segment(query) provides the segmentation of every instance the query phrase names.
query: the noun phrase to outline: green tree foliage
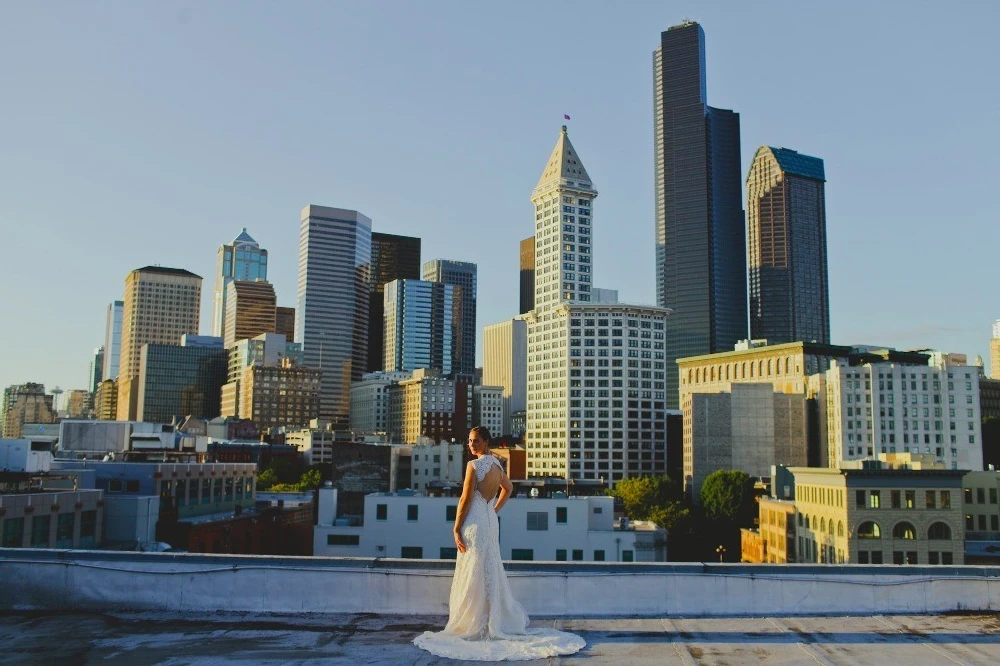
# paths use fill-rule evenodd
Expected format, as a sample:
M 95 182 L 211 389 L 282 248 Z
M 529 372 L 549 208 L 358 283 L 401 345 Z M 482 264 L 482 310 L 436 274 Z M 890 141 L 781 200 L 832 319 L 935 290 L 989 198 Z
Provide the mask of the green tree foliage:
M 278 478 L 276 473 L 271 469 L 266 469 L 258 476 L 257 483 L 257 489 L 263 491 L 269 490 L 278 483 Z
M 700 495 L 701 505 L 704 509 L 705 517 L 710 521 L 730 524 L 741 527 L 753 526 L 753 520 L 757 515 L 753 479 L 744 472 L 737 470 L 719 470 L 709 475 L 702 484 Z
M 310 469 L 302 475 L 299 482 L 300 490 L 305 491 L 318 489 L 321 484 L 322 480 L 321 474 L 319 469 Z
M 653 516 L 662 514 L 668 506 L 677 501 L 678 494 L 671 479 L 666 476 L 645 476 L 627 478 L 617 482 L 613 489 L 608 490 L 608 494 L 621 500 L 627 517 L 637 520 L 651 520 L 660 524 Z

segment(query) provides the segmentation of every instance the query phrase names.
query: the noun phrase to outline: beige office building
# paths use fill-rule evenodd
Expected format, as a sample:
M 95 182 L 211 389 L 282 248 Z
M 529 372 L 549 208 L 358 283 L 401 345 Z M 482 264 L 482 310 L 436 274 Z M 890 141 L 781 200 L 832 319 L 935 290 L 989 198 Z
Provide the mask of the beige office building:
M 716 471 L 736 469 L 756 477 L 769 477 L 772 465 L 807 465 L 807 430 L 806 401 L 804 396 L 775 393 L 771 386 L 764 384 L 732 384 L 730 392 L 710 394 L 705 393 L 687 394 L 682 404 L 684 488 L 693 502 L 698 504 L 701 486 L 707 476 Z
M 1000 319 L 993 322 L 992 333 L 992 337 L 990 341 L 990 377 L 993 379 L 1000 379 Z
M 277 328 L 276 313 L 276 296 L 273 286 L 264 280 L 250 281 L 236 281 L 228 282 L 225 300 L 225 319 L 223 344 L 227 349 L 240 340 L 253 338 L 266 333 L 275 333 Z
M 141 348 L 148 343 L 179 344 L 182 336 L 186 334 L 198 335 L 202 278 L 186 270 L 156 266 L 148 266 L 131 271 L 126 278 L 118 385 L 117 420 L 135 420 L 137 411 L 138 384 Z
M 268 366 L 254 365 L 244 369 L 239 388 L 239 417 L 253 421 L 261 432 L 276 427 L 306 427 L 312 419 L 318 419 L 321 370 L 298 366 L 285 359 L 280 366 Z
M 491 430 L 494 435 L 514 435 L 512 415 L 517 412 L 523 412 L 526 407 L 527 377 L 527 325 L 522 316 L 487 326 L 484 330 L 484 342 L 483 385 L 503 387 L 501 427 L 495 432 Z

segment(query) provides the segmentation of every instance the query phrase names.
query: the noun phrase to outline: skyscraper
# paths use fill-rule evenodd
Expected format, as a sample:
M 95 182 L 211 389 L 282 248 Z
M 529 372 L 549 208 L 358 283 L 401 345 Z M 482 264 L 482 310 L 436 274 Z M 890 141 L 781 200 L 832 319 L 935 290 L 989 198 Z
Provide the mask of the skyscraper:
M 616 481 L 633 475 L 666 473 L 666 424 L 664 338 L 666 312 L 663 308 L 596 302 L 592 299 L 592 240 L 593 202 L 598 194 L 564 127 L 530 199 L 535 207 L 536 268 L 535 309 L 523 316 L 527 324 L 527 373 L 526 462 L 528 476 L 556 476 L 565 478 Z
M 800 154 L 793 150 L 763 146 L 757 150 L 747 177 L 748 250 L 750 319 L 750 334 L 752 339 L 766 339 L 772 344 L 800 341 L 828 344 L 830 340 L 829 295 L 827 263 L 824 165 L 821 159 Z
M 453 366 L 451 375 L 473 381 L 475 376 L 476 348 L 477 275 L 477 265 L 473 263 L 438 259 L 424 263 L 422 271 L 422 279 L 426 281 L 440 282 L 458 287 L 455 293 L 455 300 L 461 310 L 453 336 L 453 348 L 456 361 Z
M 225 338 L 225 320 L 227 285 L 234 280 L 250 281 L 267 279 L 267 269 L 268 253 L 249 235 L 245 227 L 231 244 L 223 244 L 218 248 L 216 279 L 213 295 L 213 314 L 211 336 Z
M 225 301 L 225 319 L 223 344 L 227 349 L 239 340 L 255 337 L 262 334 L 276 332 L 276 296 L 273 286 L 265 280 L 250 281 L 232 280 L 228 283 Z
M 301 209 L 301 222 L 295 331 L 296 341 L 302 343 L 306 366 L 323 370 L 320 391 L 320 418 L 345 427 L 349 424 L 350 383 L 360 380 L 366 366 L 369 307 L 369 287 L 371 256 L 371 220 L 357 211 L 311 205 Z
M 386 372 L 411 371 L 422 368 L 439 370 L 443 375 L 450 375 L 458 360 L 453 352 L 454 333 L 461 311 L 455 304 L 457 287 L 439 282 L 403 279 L 390 281 L 384 287 L 384 358 L 381 366 Z
M 44 385 L 35 383 L 26 383 L 18 385 L 13 385 L 4 390 L 2 405 L 0 409 L 0 434 L 4 438 L 22 438 L 24 423 L 48 424 L 56 422 L 56 414 L 53 395 L 46 394 Z
M 484 346 L 483 385 L 502 387 L 502 430 L 494 434 L 507 435 L 515 434 L 511 417 L 514 412 L 523 412 L 526 406 L 527 336 L 527 325 L 522 317 L 515 318 L 487 326 L 484 330 Z
M 288 341 L 294 341 L 295 337 L 295 308 L 291 307 L 284 307 L 278 306 L 276 309 L 276 325 L 275 332 L 279 333 L 285 336 Z
M 1000 379 L 1000 318 L 994 321 L 992 328 L 992 337 L 990 343 L 990 377 L 993 379 Z
M 383 369 L 384 355 L 384 304 L 383 299 L 385 285 L 394 280 L 409 279 L 416 280 L 420 278 L 420 264 L 421 242 L 420 238 L 372 232 L 372 251 L 371 272 L 369 288 L 370 292 L 367 373 Z
M 152 343 L 144 345 L 142 349 L 136 401 L 137 405 L 136 420 L 169 423 L 176 417 L 214 418 L 220 415 L 220 402 L 221 390 L 227 376 L 227 355 L 219 340 L 216 347 Z
M 520 240 L 520 274 L 520 284 L 519 313 L 524 314 L 534 309 L 535 271 L 535 236 Z
M 88 391 L 92 393 L 96 392 L 98 384 L 104 379 L 103 374 L 105 351 L 105 347 L 100 347 L 94 350 L 90 365 L 88 383 Z
M 673 310 L 667 321 L 666 350 L 668 408 L 678 408 L 678 377 L 675 359 L 732 349 L 735 342 L 747 336 L 746 246 L 741 184 L 739 114 L 707 106 L 704 32 L 698 23 L 688 22 L 661 33 L 661 45 L 653 53 L 656 220 L 657 305 Z
M 117 408 L 118 420 L 132 420 L 136 418 L 141 349 L 147 343 L 179 344 L 184 334 L 197 334 L 199 329 L 200 301 L 202 278 L 188 270 L 155 266 L 147 266 L 131 271 L 126 278 L 123 314 Z
M 106 316 L 106 328 L 104 344 L 105 355 L 102 376 L 106 379 L 114 379 L 118 377 L 119 370 L 123 314 L 123 301 L 117 300 L 108 305 Z

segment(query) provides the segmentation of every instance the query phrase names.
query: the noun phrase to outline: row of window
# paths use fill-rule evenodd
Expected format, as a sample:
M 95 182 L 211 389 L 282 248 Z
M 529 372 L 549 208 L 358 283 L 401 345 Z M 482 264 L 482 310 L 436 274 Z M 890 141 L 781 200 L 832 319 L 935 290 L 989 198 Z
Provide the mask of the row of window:
M 52 515 L 35 515 L 30 518 L 30 532 L 28 546 L 35 548 L 72 548 L 74 531 L 76 527 L 76 513 L 65 513 L 56 515 L 56 534 L 54 543 L 49 542 L 52 523 Z M 24 546 L 25 517 L 3 519 L 2 537 L 0 535 L 0 547 L 9 548 L 19 548 Z M 95 509 L 80 512 L 80 548 L 96 545 L 96 529 L 97 513 Z

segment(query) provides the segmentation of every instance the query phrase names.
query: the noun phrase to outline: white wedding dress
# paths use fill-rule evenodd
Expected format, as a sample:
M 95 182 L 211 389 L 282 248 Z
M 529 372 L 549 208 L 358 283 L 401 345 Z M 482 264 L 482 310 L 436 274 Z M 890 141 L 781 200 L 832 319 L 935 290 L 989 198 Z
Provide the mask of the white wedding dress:
M 484 661 L 529 660 L 576 653 L 587 644 L 580 636 L 552 629 L 528 629 L 529 618 L 521 605 L 513 597 L 502 564 L 499 543 L 499 525 L 493 501 L 487 501 L 477 488 L 473 492 L 473 501 L 460 531 L 468 551 L 458 554 L 449 603 L 449 621 L 442 632 L 426 632 L 414 639 L 414 644 L 438 656 L 456 659 Z M 477 483 L 481 482 L 494 465 L 500 466 L 498 459 L 491 455 L 484 455 L 473 462 Z

